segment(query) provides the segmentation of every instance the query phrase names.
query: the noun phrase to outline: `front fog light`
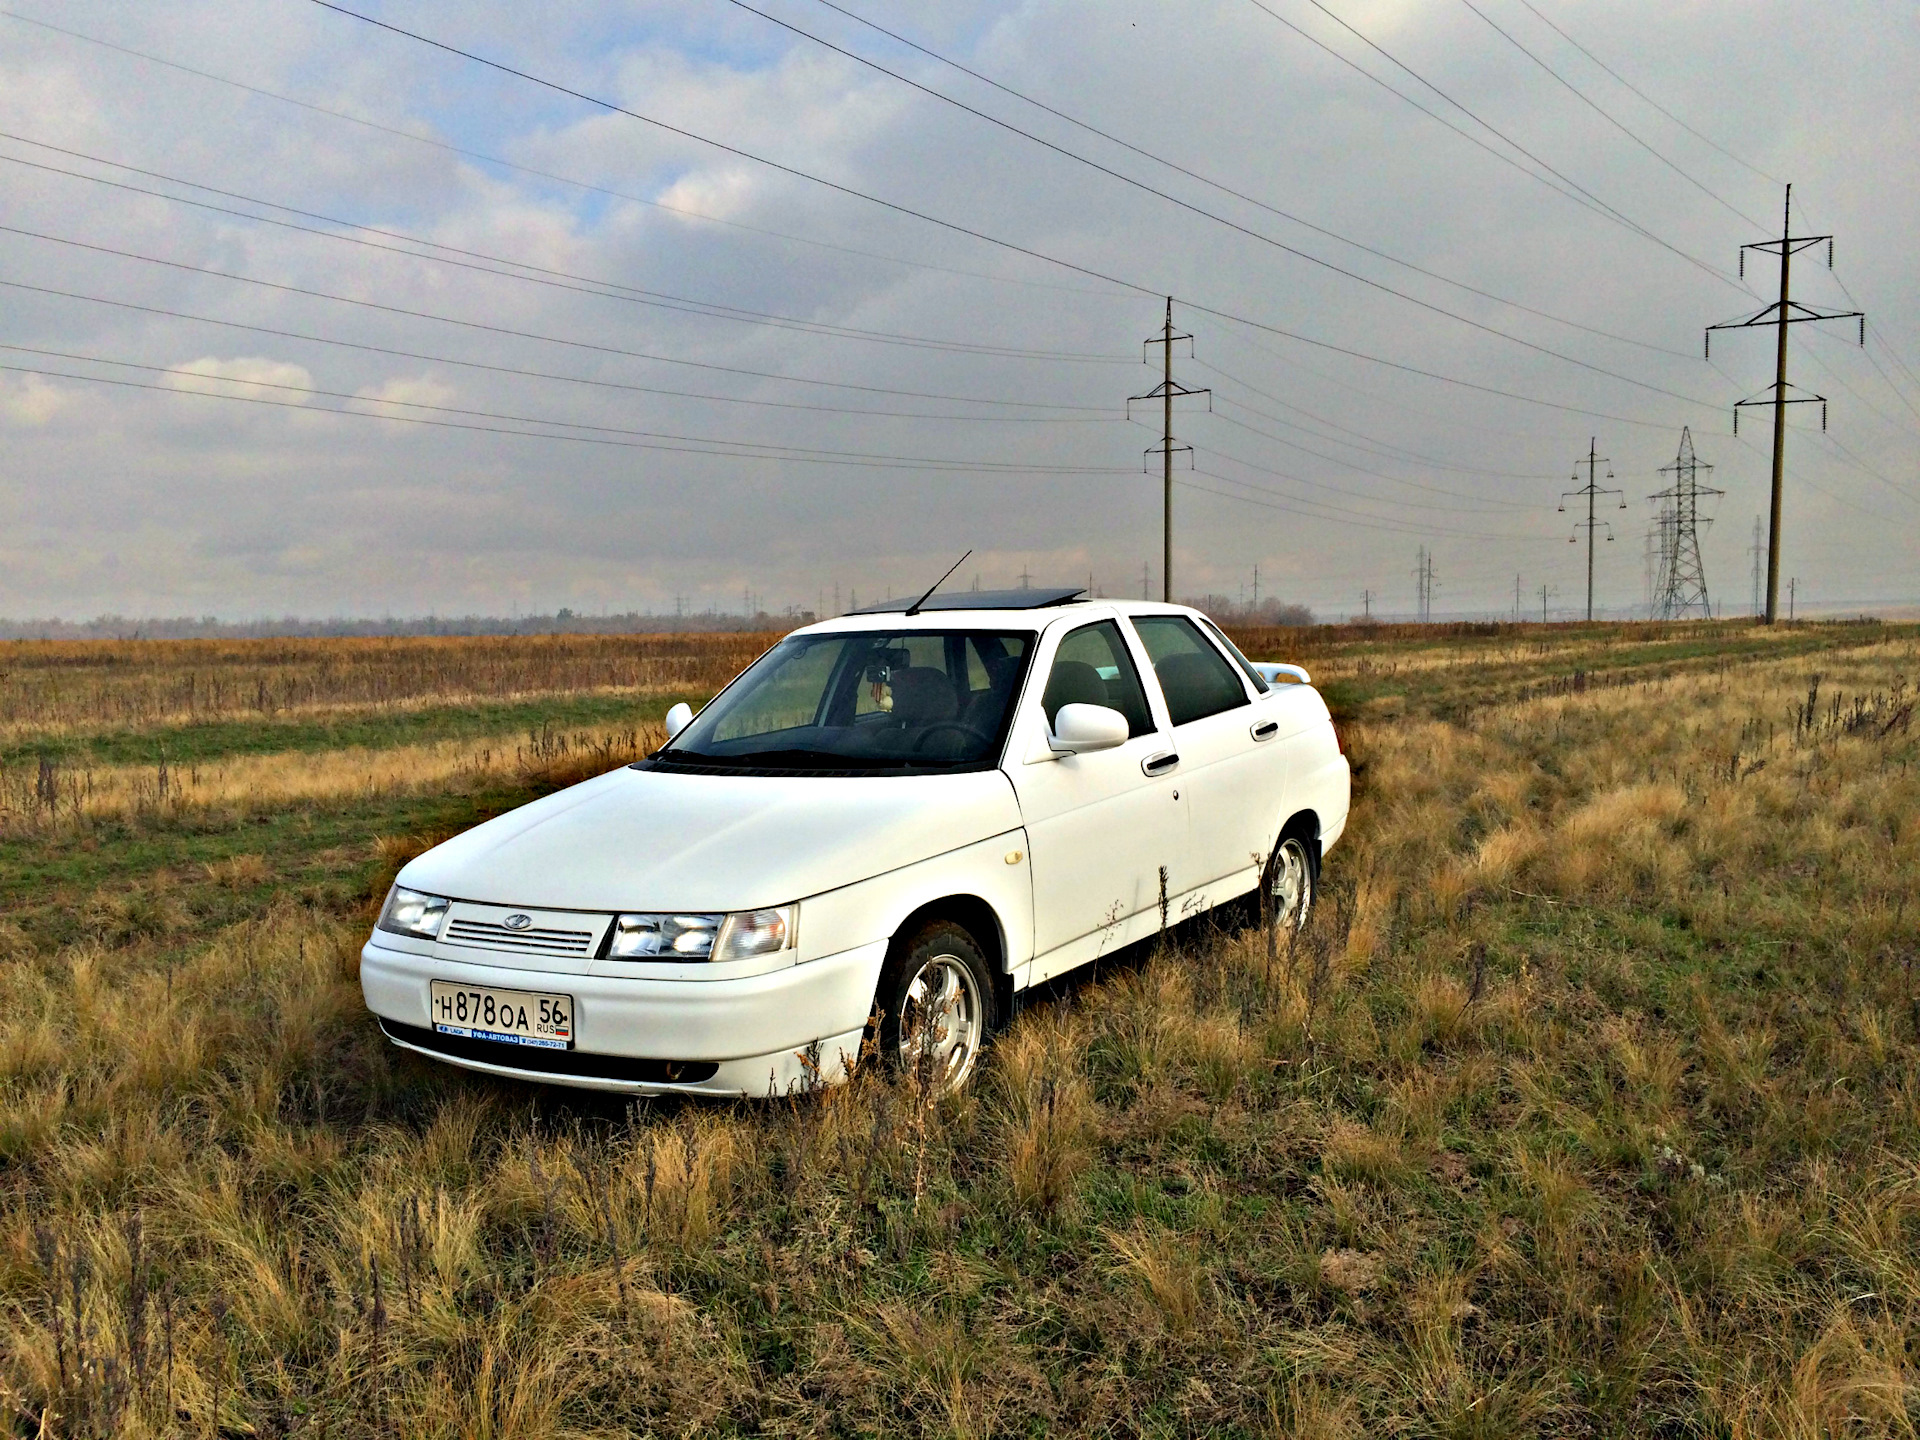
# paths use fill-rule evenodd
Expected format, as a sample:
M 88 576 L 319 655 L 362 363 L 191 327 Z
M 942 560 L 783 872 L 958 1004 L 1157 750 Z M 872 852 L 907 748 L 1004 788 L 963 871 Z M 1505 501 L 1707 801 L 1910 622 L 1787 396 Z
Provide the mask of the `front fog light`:
M 446 899 L 396 886 L 392 891 L 378 923 L 379 929 L 393 933 L 428 939 L 436 939 L 450 902 Z
M 786 949 L 795 944 L 797 927 L 797 905 L 732 914 L 726 917 L 715 950 L 717 960 L 734 960 L 772 953 Z
M 671 961 L 704 961 L 712 958 L 715 937 L 725 917 L 715 914 L 630 913 L 617 916 L 607 953 L 609 959 L 657 959 Z

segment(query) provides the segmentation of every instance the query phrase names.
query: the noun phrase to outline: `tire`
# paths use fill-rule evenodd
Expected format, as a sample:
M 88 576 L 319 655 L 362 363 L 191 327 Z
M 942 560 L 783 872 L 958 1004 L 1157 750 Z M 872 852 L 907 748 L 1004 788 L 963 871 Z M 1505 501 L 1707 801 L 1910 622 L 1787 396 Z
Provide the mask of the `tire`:
M 1298 831 L 1289 831 L 1281 836 L 1268 863 L 1263 880 L 1266 901 L 1276 929 L 1284 934 L 1304 929 L 1310 917 L 1317 894 L 1318 866 L 1318 848 L 1311 837 Z
M 937 919 L 927 922 L 902 943 L 896 943 L 883 968 L 876 996 L 878 1054 L 891 1070 L 917 1079 L 932 1094 L 944 1095 L 962 1089 L 974 1071 L 980 1051 L 996 1026 L 994 978 L 979 944 L 968 930 L 951 920 Z M 930 1000 L 939 999 L 944 1015 L 934 1016 Z

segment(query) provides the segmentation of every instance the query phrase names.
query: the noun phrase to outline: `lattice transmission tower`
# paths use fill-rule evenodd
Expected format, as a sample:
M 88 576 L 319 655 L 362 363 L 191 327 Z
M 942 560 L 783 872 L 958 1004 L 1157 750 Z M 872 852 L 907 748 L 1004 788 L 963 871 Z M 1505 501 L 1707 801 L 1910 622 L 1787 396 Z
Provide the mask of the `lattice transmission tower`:
M 1661 503 L 1662 576 L 1654 610 L 1656 619 L 1679 619 L 1696 614 L 1704 619 L 1712 616 L 1699 540 L 1699 531 L 1712 520 L 1699 517 L 1699 499 L 1725 493 L 1703 482 L 1700 471 L 1712 472 L 1712 465 L 1697 458 L 1688 426 L 1684 428 L 1675 462 L 1660 468 L 1659 474 L 1674 476 L 1672 485 L 1648 498 Z

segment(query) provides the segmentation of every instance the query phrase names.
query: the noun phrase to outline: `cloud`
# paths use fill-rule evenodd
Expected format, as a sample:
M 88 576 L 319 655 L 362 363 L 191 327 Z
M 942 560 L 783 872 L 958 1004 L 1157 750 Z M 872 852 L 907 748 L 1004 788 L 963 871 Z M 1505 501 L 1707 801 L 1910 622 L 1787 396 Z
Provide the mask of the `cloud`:
M 396 407 L 421 406 L 449 406 L 457 397 L 459 392 L 452 386 L 425 373 L 419 376 L 390 378 L 373 387 L 364 387 L 355 392 L 358 399 L 383 403 Z
M 438 14 L 440 38 L 1020 248 L 989 244 L 308 8 L 257 0 L 182 0 L 162 8 L 67 0 L 61 25 L 425 138 L 403 138 L 0 17 L 0 115 L 10 132 L 103 157 L 83 162 L 12 141 L 5 153 L 292 222 L 297 230 L 6 163 L 0 223 L 57 240 L 0 232 L 0 277 L 10 343 L 144 366 L 197 356 L 167 388 L 296 405 L 296 411 L 35 378 L 0 382 L 0 520 L 29 513 L 58 565 L 0 566 L 0 613 L 363 611 L 737 603 L 746 588 L 779 605 L 923 584 L 969 544 L 984 584 L 1073 578 L 1117 594 L 1159 589 L 1161 480 L 1142 466 L 1157 429 L 1123 403 L 1160 379 L 1138 362 L 1173 293 L 1181 380 L 1214 393 L 1175 419 L 1194 466 L 1175 478 L 1177 591 L 1234 595 L 1253 576 L 1325 611 L 1412 609 L 1415 547 L 1434 551 L 1438 611 L 1510 610 L 1515 579 L 1584 600 L 1585 560 L 1552 507 L 1593 435 L 1631 502 L 1598 560 L 1602 606 L 1643 603 L 1642 537 L 1684 423 L 1725 491 L 1704 544 L 1712 593 L 1745 601 L 1751 517 L 1764 505 L 1770 445 L 1762 427 L 1730 436 L 1727 407 L 1772 379 L 1770 337 L 1730 337 L 1699 359 L 1700 326 L 1760 308 L 1732 271 L 1737 248 L 1776 226 L 1781 175 L 1890 350 L 1795 330 L 1792 379 L 1830 399 L 1829 434 L 1808 421 L 1789 436 L 1786 573 L 1829 597 L 1913 586 L 1920 347 L 1920 187 L 1859 182 L 1912 170 L 1920 35 L 1866 0 L 1835 0 L 1817 25 L 1755 26 L 1749 4 L 1562 8 L 1555 22 L 1689 123 L 1767 173 L 1748 171 L 1642 102 L 1517 5 L 1488 12 L 1689 176 L 1676 176 L 1462 8 L 1353 0 L 1334 9 L 1537 156 L 1659 235 L 1663 248 L 1500 160 L 1240 0 L 1173 9 L 1072 1 L 917 8 L 897 25 L 962 62 L 1274 208 L 1233 197 L 810 8 L 795 23 L 1281 244 L 1201 218 L 728 7 L 465 5 Z M 1499 142 L 1307 6 L 1273 8 L 1499 151 Z M 449 555 L 418 557 L 389 523 L 395 495 L 435 517 Z M 396 401 L 475 410 L 431 427 L 385 423 Z M 305 217 L 137 176 L 110 160 L 309 212 Z M 1793 272 L 1809 303 L 1857 308 L 1817 264 Z M 139 565 L 99 569 L 102 525 Z M 1138 282 L 1133 294 L 1020 249 Z M 709 225 L 621 196 L 658 200 L 732 221 Z M 1765 291 L 1771 263 L 1750 256 L 1748 285 Z
M 207 356 L 171 367 L 165 381 L 172 388 L 199 394 L 240 396 L 248 398 L 264 398 L 287 404 L 306 404 L 310 397 L 300 392 L 313 388 L 312 374 L 302 365 L 254 356 L 244 356 L 225 359 Z
M 28 375 L 18 378 L 0 377 L 0 412 L 11 424 L 22 427 L 40 427 L 48 424 L 73 398 L 66 389 L 57 387 L 40 376 Z

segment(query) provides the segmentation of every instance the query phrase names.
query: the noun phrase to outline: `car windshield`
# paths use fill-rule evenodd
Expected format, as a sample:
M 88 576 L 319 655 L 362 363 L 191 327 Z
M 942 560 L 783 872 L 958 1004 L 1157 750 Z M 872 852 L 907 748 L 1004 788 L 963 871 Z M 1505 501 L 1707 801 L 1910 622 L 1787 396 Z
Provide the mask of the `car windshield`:
M 1001 748 L 1034 637 L 1024 632 L 917 629 L 792 635 L 763 656 L 653 758 L 653 764 L 859 772 L 946 771 L 992 764 Z

